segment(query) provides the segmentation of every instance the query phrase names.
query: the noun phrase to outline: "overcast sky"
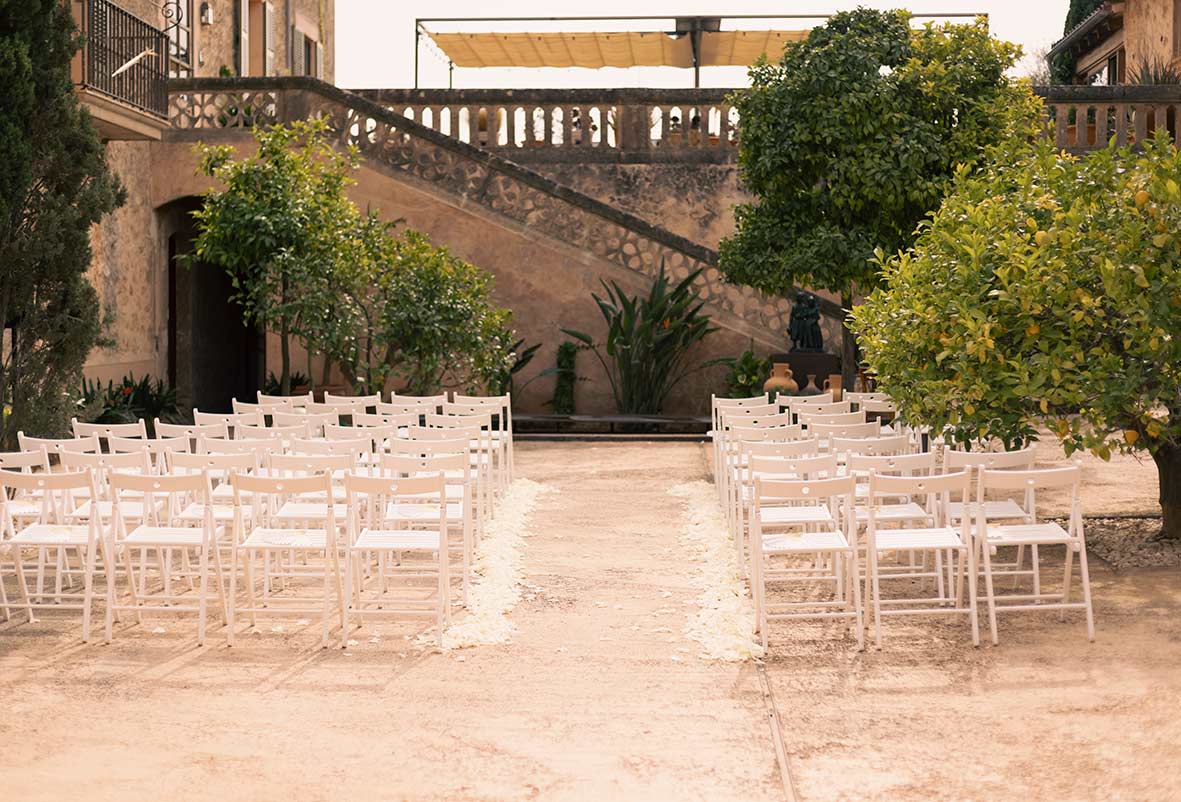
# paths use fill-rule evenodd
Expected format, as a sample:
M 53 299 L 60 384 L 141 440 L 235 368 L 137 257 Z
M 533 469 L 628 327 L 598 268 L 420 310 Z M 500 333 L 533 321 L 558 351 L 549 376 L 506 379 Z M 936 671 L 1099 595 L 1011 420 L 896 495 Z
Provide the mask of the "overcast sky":
M 557 0 L 336 0 L 336 82 L 343 87 L 411 87 L 414 82 L 414 18 L 419 17 L 450 17 L 593 16 L 653 14 L 824 14 L 860 6 L 883 8 L 905 7 L 916 13 L 987 13 L 994 35 L 1021 44 L 1027 53 L 1039 50 L 1060 38 L 1069 0 L 915 0 L 911 3 L 823 0 Z M 692 86 L 692 70 L 666 68 L 607 69 L 594 70 L 578 69 L 455 69 L 454 81 L 457 88 L 559 87 Z M 662 30 L 668 27 L 667 19 L 658 16 L 650 22 L 610 26 L 602 22 L 568 22 L 558 26 L 534 23 L 448 25 L 432 22 L 435 30 Z M 419 86 L 444 88 L 447 84 L 447 61 L 431 43 L 423 43 L 420 54 Z M 732 87 L 746 84 L 745 71 L 739 68 L 703 68 L 702 86 Z M 809 21 L 736 22 L 723 27 L 800 28 Z

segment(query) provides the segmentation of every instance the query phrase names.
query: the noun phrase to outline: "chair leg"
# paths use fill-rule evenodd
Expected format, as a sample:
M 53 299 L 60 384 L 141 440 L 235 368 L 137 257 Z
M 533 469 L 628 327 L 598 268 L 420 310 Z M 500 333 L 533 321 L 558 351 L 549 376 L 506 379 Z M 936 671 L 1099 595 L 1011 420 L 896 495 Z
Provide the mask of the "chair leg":
M 234 643 L 235 619 L 238 567 L 238 551 L 236 547 L 231 549 L 229 587 L 226 600 L 227 604 L 226 611 L 226 626 L 227 646 L 232 647 Z
M 881 649 L 881 615 L 878 555 L 876 549 L 868 549 L 868 558 L 870 562 L 870 568 L 872 588 L 872 598 L 874 613 L 875 648 Z
M 999 644 L 997 628 L 996 609 L 990 551 L 990 547 L 986 540 L 981 545 L 985 579 L 985 589 L 991 640 L 994 646 Z
M 207 603 L 209 571 L 209 548 L 207 544 L 201 547 L 198 557 L 199 561 L 198 568 L 199 573 L 198 602 L 199 613 L 198 628 L 198 646 L 204 646 L 207 621 Z
M 93 575 L 97 549 L 89 545 L 85 547 L 84 566 L 84 584 L 82 634 L 83 643 L 89 642 L 91 621 L 91 612 L 93 597 Z
M 1069 603 L 1071 587 L 1071 582 L 1073 574 L 1073 549 L 1069 544 L 1066 548 L 1066 553 L 1064 569 L 1062 599 L 1063 604 Z M 1066 612 L 1064 609 L 1059 611 L 1059 620 L 1064 621 L 1066 617 Z
M 354 564 L 357 560 L 357 555 L 351 551 L 347 551 L 345 557 L 345 576 L 344 587 L 348 589 L 350 598 L 342 601 L 342 607 L 341 618 L 342 622 L 341 649 L 347 648 L 349 629 L 349 610 L 355 598 L 353 593 L 354 585 Z M 363 620 L 363 616 L 358 616 L 359 620 Z
M 1080 575 L 1082 586 L 1082 590 L 1085 606 L 1087 630 L 1087 636 L 1089 641 L 1094 642 L 1094 623 L 1091 590 L 1089 578 L 1089 574 L 1088 561 L 1085 547 L 1080 547 L 1079 552 L 1079 559 Z
M 977 570 L 975 562 L 976 547 L 974 543 L 968 545 L 961 554 L 960 559 L 961 565 L 966 564 L 969 605 L 969 613 L 973 645 L 977 647 L 980 645 L 980 637 L 977 602 Z M 958 590 L 957 592 L 957 604 L 959 603 Z M 957 586 L 960 580 L 957 574 Z
M 849 571 L 851 575 L 852 585 L 851 590 L 853 599 L 857 636 L 858 650 L 863 652 L 865 647 L 864 618 L 857 554 L 856 548 L 850 550 L 848 558 Z

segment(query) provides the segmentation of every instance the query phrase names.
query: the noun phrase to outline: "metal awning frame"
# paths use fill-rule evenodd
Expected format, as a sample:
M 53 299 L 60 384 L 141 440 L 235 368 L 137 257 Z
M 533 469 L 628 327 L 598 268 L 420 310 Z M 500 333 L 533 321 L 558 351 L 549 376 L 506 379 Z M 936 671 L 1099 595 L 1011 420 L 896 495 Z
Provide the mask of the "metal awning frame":
M 419 63 L 421 39 L 424 34 L 429 38 L 431 34 L 424 24 L 439 22 L 451 23 L 556 22 L 582 22 L 605 21 L 615 22 L 669 20 L 675 20 L 675 30 L 667 33 L 689 36 L 693 52 L 694 88 L 700 87 L 700 53 L 702 32 L 718 31 L 722 20 L 774 20 L 807 19 L 825 20 L 832 16 L 832 12 L 813 14 L 730 14 L 722 16 L 706 15 L 574 16 L 475 17 L 438 17 L 414 18 L 414 89 L 419 87 Z M 955 12 L 911 14 L 911 19 L 937 19 L 988 18 L 988 13 Z M 448 59 L 448 89 L 453 88 L 454 63 Z

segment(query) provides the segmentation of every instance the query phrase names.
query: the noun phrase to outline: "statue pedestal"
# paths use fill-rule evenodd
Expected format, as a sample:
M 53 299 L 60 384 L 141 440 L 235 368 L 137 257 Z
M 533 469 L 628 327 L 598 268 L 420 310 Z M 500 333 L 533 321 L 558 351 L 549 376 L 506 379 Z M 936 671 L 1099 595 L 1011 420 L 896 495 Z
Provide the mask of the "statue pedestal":
M 796 352 L 772 354 L 773 363 L 786 363 L 791 367 L 794 378 L 801 388 L 806 387 L 809 374 L 815 376 L 815 386 L 820 388 L 829 375 L 839 373 L 840 357 L 836 355 L 822 352 Z

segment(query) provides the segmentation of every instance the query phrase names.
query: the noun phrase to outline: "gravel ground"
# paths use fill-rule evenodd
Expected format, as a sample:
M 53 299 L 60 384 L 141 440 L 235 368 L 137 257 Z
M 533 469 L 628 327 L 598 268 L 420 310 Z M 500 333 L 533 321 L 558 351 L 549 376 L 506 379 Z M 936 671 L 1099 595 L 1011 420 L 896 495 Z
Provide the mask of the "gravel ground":
M 1160 526 L 1160 518 L 1146 517 L 1142 518 L 1094 518 L 1085 521 L 1085 532 L 1089 553 L 1102 559 L 1117 571 L 1140 568 L 1161 568 L 1181 566 L 1181 542 L 1156 539 Z

